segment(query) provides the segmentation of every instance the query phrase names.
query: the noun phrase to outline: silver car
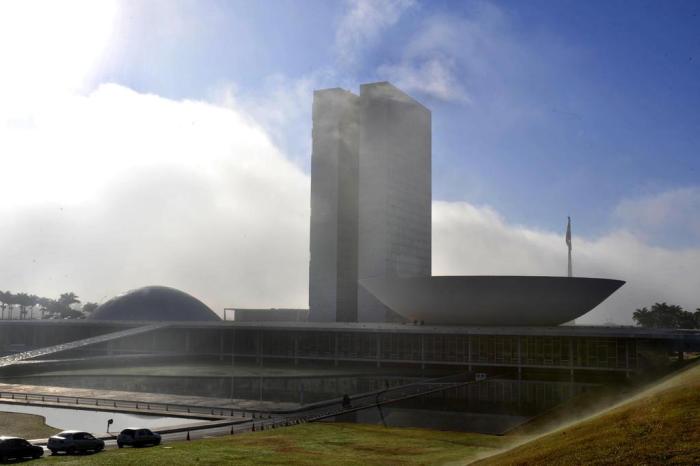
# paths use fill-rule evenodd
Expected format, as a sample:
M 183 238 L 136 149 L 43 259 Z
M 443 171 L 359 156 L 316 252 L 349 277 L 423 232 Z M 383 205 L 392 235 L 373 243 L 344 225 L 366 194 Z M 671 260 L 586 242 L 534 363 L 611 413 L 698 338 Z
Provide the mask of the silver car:
M 104 441 L 95 437 L 91 434 L 83 431 L 73 430 L 68 430 L 59 433 L 49 438 L 47 447 L 53 455 L 62 452 L 69 454 L 81 453 L 89 451 L 98 452 L 103 450 L 105 445 Z

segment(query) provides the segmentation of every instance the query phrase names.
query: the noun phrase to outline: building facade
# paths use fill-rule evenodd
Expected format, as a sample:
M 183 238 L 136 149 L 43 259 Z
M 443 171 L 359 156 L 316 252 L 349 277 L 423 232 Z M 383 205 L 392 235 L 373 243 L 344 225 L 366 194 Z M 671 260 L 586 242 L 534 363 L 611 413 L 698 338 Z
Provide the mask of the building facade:
M 313 108 L 313 140 L 311 178 L 311 210 L 309 291 L 310 321 L 379 322 L 398 320 L 397 316 L 358 284 L 358 279 L 389 276 L 394 277 L 431 276 L 431 115 L 428 109 L 389 83 L 362 84 L 359 96 L 341 89 L 330 89 L 315 92 Z
M 359 120 L 358 108 L 359 100 L 355 94 L 341 89 L 327 89 L 314 92 L 312 141 L 309 291 L 310 319 L 316 321 L 357 321 L 357 253 L 358 243 L 357 232 L 358 212 L 357 199 Z

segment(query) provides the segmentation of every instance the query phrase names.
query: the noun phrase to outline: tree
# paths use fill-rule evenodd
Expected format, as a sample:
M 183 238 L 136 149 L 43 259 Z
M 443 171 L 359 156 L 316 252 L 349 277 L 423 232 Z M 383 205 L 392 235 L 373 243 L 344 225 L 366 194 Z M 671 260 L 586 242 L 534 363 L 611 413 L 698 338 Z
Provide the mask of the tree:
M 4 319 L 5 314 L 5 310 L 9 308 L 11 305 L 12 299 L 12 295 L 9 291 L 7 292 L 0 291 L 0 319 Z
M 656 303 L 649 309 L 645 307 L 634 311 L 633 318 L 638 326 L 654 328 L 683 328 L 687 329 L 700 328 L 700 308 L 694 313 L 684 310 L 681 306 L 664 303 Z
M 7 291 L 0 296 L 0 300 L 2 301 L 1 309 L 2 313 L 0 315 L 3 319 L 12 319 L 12 312 L 15 305 L 19 304 L 17 299 L 17 295 Z M 7 309 L 7 315 L 4 314 Z
M 35 303 L 34 298 L 36 298 L 35 296 L 31 296 L 26 293 L 19 293 L 15 295 L 15 303 L 19 306 L 20 312 L 20 319 L 25 319 L 28 312 L 27 308 L 33 306 Z
M 94 311 L 99 305 L 96 303 L 90 302 L 84 303 L 81 309 L 82 312 L 86 317 L 92 314 Z
M 74 304 L 80 304 L 80 301 L 78 297 L 75 293 L 71 292 L 67 292 L 60 295 L 58 302 L 60 304 L 69 307 L 73 305 Z
M 56 305 L 56 301 L 49 298 L 39 297 L 37 301 L 38 306 L 41 313 L 41 319 L 47 318 L 47 313 L 50 317 L 51 311 Z
M 59 299 L 56 302 L 56 306 L 54 306 L 54 313 L 59 315 L 62 318 L 77 319 L 85 317 L 81 312 L 73 308 L 74 305 L 80 304 L 80 300 L 76 294 L 72 292 L 68 292 L 60 295 Z

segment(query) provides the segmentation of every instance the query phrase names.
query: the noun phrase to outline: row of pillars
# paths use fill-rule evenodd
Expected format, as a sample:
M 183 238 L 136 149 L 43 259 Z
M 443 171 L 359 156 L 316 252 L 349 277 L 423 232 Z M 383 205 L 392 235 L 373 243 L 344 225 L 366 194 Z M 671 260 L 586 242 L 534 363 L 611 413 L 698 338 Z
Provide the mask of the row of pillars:
M 255 360 L 256 364 L 262 366 L 264 361 L 263 335 L 261 331 L 256 331 L 255 345 L 256 349 Z M 463 354 L 465 352 L 467 366 L 469 371 L 473 371 L 472 350 L 471 337 L 469 334 L 464 342 Z M 627 376 L 635 369 L 630 366 L 630 342 L 625 339 L 625 368 Z M 521 338 L 517 337 L 517 363 L 518 376 L 522 377 L 522 357 Z M 574 376 L 574 363 L 573 336 L 569 345 L 569 352 L 570 378 L 573 382 Z M 376 333 L 376 367 L 381 367 L 382 362 L 381 353 L 381 335 Z M 421 369 L 424 369 L 426 365 L 425 350 L 425 336 L 420 334 L 420 349 L 421 357 L 420 361 Z M 293 335 L 293 361 L 294 365 L 298 365 L 299 359 L 299 343 L 297 335 Z M 336 367 L 339 363 L 339 339 L 337 333 L 334 336 L 334 357 L 333 362 Z M 219 347 L 220 353 L 219 360 L 223 362 L 224 356 L 224 333 L 220 331 L 220 343 Z M 231 364 L 235 365 L 235 332 L 232 332 L 231 347 Z M 189 330 L 185 334 L 185 352 L 189 352 L 191 348 L 191 335 Z M 156 343 L 156 333 L 154 332 L 152 345 L 155 349 Z

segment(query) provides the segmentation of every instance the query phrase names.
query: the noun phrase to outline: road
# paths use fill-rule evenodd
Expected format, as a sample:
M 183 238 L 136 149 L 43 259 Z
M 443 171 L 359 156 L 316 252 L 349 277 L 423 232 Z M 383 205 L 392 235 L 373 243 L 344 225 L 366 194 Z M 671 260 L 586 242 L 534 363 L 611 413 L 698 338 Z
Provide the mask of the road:
M 225 426 L 217 426 L 209 428 L 200 428 L 196 430 L 168 433 L 162 433 L 162 442 L 166 447 L 168 443 L 187 440 L 189 434 L 190 440 L 227 436 L 231 435 L 231 425 Z M 271 429 L 274 424 L 280 429 L 284 424 L 284 418 L 276 418 L 261 420 L 249 420 L 233 425 L 234 431 L 234 435 L 250 432 L 254 424 L 256 431 L 261 430 L 261 425 L 265 431 Z M 105 449 L 112 449 L 117 448 L 116 437 L 112 439 L 105 439 Z M 51 452 L 44 446 L 42 446 L 44 450 L 44 456 L 50 456 Z

